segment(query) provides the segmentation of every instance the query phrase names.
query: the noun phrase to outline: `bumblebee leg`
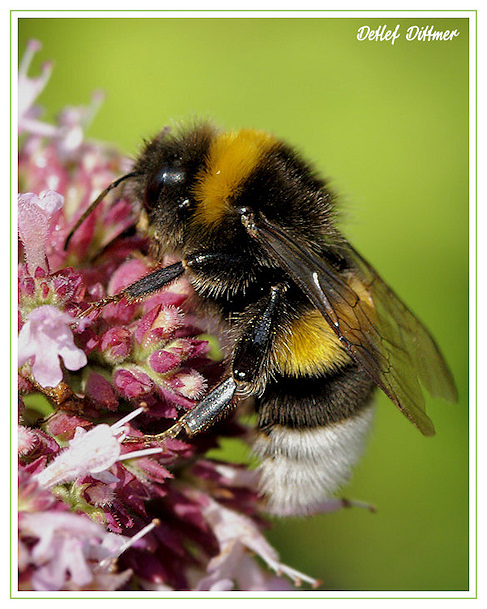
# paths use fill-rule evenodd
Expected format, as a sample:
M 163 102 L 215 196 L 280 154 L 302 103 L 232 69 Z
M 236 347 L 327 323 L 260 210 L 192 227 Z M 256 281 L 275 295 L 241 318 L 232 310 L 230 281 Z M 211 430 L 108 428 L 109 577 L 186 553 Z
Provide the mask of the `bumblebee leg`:
M 260 309 L 247 325 L 247 329 L 236 345 L 232 365 L 232 375 L 240 383 L 254 385 L 259 382 L 263 365 L 266 361 L 276 328 L 276 322 L 283 296 L 287 289 L 287 285 L 283 283 L 272 287 L 268 298 Z
M 232 401 L 236 391 L 236 384 L 232 376 L 218 385 L 193 409 L 185 414 L 172 426 L 167 430 L 159 434 L 151 435 L 144 435 L 143 437 L 129 436 L 123 440 L 125 443 L 144 442 L 148 443 L 153 442 L 161 442 L 169 438 L 173 438 L 183 431 L 190 437 L 206 429 L 217 420 L 234 405 Z
M 182 262 L 178 262 L 169 266 L 153 271 L 147 275 L 136 281 L 123 290 L 122 294 L 126 297 L 129 302 L 143 298 L 158 291 L 179 277 L 185 272 L 185 268 Z
M 178 262 L 167 267 L 153 271 L 133 283 L 116 295 L 110 296 L 93 303 L 84 311 L 79 316 L 84 317 L 92 312 L 112 303 L 117 303 L 125 297 L 129 303 L 145 297 L 161 289 L 182 275 L 185 271 L 185 267 L 182 262 Z
M 126 438 L 124 442 L 161 442 L 168 438 L 173 438 L 183 431 L 190 437 L 205 430 L 235 406 L 239 398 L 257 393 L 262 383 L 259 376 L 268 353 L 281 296 L 288 289 L 284 283 L 273 287 L 269 296 L 256 314 L 251 319 L 248 330 L 237 343 L 232 364 L 232 375 L 218 385 L 194 408 L 185 414 L 169 429 L 159 434 L 151 435 L 146 435 L 142 437 L 130 436 Z
M 197 252 L 192 254 L 185 260 L 178 262 L 167 267 L 158 269 L 149 273 L 145 276 L 133 283 L 117 294 L 100 300 L 93 303 L 84 311 L 78 317 L 85 317 L 94 311 L 102 308 L 108 304 L 116 303 L 125 298 L 129 303 L 146 297 L 161 289 L 179 277 L 188 269 L 206 272 L 210 272 L 216 265 L 224 263 L 229 264 L 235 264 L 235 260 L 221 255 L 214 252 Z

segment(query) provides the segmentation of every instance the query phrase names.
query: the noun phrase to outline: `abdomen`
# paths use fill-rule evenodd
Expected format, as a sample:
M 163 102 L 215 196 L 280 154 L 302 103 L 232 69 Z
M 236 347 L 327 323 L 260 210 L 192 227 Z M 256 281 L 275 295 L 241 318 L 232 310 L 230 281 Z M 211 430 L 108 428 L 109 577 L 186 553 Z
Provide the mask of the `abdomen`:
M 269 383 L 263 395 L 258 401 L 258 425 L 259 431 L 254 450 L 261 460 L 260 473 L 261 492 L 266 496 L 270 512 L 280 515 L 304 515 L 319 509 L 320 503 L 337 492 L 349 479 L 353 468 L 362 454 L 372 420 L 372 410 L 371 401 L 375 384 L 354 362 L 324 374 L 312 376 L 298 376 L 280 375 Z

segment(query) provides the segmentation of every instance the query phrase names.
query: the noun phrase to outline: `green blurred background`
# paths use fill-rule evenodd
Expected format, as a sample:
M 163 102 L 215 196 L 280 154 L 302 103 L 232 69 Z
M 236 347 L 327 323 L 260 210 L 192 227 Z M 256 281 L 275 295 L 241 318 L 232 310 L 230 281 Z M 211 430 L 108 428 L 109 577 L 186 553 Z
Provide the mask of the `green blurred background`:
M 116 144 L 127 154 L 136 155 L 143 137 L 149 137 L 170 121 L 192 116 L 211 117 L 224 128 L 254 127 L 266 129 L 296 145 L 331 181 L 343 200 L 343 231 L 435 334 L 453 370 L 461 398 L 456 406 L 432 399 L 427 406 L 438 432 L 434 438 L 423 438 L 382 394 L 378 396 L 376 423 L 367 452 L 343 495 L 375 504 L 376 514 L 357 508 L 310 518 L 277 521 L 268 536 L 285 562 L 323 581 L 323 590 L 467 590 L 468 584 L 468 20 L 372 18 L 298 18 L 216 18 L 209 11 L 204 18 L 115 18 L 111 19 L 71 18 L 20 19 L 19 50 L 33 37 L 44 44 L 30 74 L 38 73 L 41 62 L 51 59 L 56 63 L 50 83 L 40 99 L 51 117 L 65 106 L 87 104 L 94 89 L 104 89 L 107 98 L 87 135 Z M 460 35 L 450 42 L 406 42 L 406 28 L 414 24 L 459 31 Z M 357 41 L 357 30 L 361 25 L 394 27 L 399 23 L 402 36 L 394 43 Z M 241 459 L 243 448 L 229 447 Z

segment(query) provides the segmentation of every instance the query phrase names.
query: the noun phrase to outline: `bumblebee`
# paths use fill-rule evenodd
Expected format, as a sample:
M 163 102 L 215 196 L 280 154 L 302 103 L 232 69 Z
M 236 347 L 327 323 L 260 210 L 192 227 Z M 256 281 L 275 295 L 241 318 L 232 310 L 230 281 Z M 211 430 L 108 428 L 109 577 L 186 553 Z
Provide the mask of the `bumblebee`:
M 432 336 L 339 231 L 336 224 L 336 198 L 326 183 L 292 147 L 265 132 L 251 129 L 223 132 L 206 123 L 198 123 L 172 132 L 166 129 L 146 143 L 131 172 L 110 185 L 80 219 L 72 233 L 111 188 L 126 180 L 125 188 L 146 219 L 147 229 L 154 243 L 157 261 L 168 251 L 180 261 L 154 270 L 116 295 L 95 303 L 92 309 L 125 298 L 130 301 L 143 298 L 185 275 L 192 285 L 201 310 L 216 317 L 226 329 L 229 345 L 225 377 L 202 401 L 165 432 L 143 438 L 148 442 L 161 442 L 184 431 L 189 437 L 207 428 L 249 395 L 255 399 L 258 431 L 254 449 L 260 459 L 260 485 L 271 512 L 282 514 L 308 514 L 343 485 L 362 453 L 373 414 L 372 397 L 378 386 L 424 435 L 434 435 L 434 426 L 426 412 L 420 383 L 432 394 L 454 402 L 457 396 L 453 378 Z

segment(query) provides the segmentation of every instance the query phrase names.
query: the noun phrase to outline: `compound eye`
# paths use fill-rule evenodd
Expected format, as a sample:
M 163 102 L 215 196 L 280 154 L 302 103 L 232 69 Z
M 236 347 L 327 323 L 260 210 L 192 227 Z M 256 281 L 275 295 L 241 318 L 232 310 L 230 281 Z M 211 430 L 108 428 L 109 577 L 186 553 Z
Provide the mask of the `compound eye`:
M 145 201 L 146 205 L 149 209 L 153 209 L 158 203 L 161 194 L 168 198 L 177 197 L 178 192 L 186 177 L 185 172 L 181 169 L 173 166 L 163 165 L 149 178 L 146 188 L 145 195 Z

